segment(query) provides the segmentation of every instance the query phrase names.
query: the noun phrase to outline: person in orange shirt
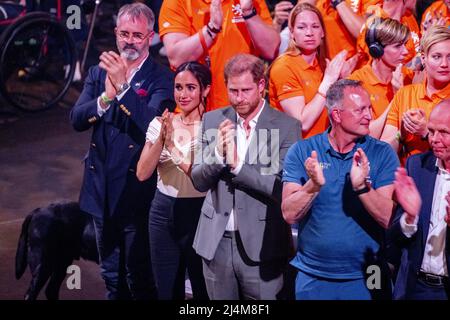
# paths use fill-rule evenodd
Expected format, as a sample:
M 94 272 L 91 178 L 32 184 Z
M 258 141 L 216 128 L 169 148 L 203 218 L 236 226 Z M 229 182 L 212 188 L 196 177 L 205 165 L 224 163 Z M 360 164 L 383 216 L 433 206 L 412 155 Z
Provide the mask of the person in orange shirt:
M 431 4 L 425 11 L 422 16 L 421 23 L 421 32 L 424 33 L 428 30 L 427 29 L 433 25 L 442 25 L 450 28 L 450 0 L 439 0 Z
M 328 89 L 334 82 L 338 80 L 343 69 L 347 52 L 344 50 L 331 61 L 325 69 L 325 57 L 326 48 L 322 40 L 325 35 L 321 14 L 316 7 L 308 3 L 300 3 L 295 6 L 291 13 L 289 20 L 289 27 L 292 37 L 287 53 L 277 58 L 270 69 L 269 90 L 269 97 L 271 105 L 293 117 L 301 122 L 303 138 L 305 138 L 325 131 L 329 124 L 325 103 L 325 96 Z
M 406 44 L 408 50 L 408 54 L 404 59 L 403 64 L 408 64 L 408 68 L 415 70 L 420 67 L 420 59 L 412 59 L 419 55 L 420 30 L 416 20 L 412 12 L 414 8 L 416 0 L 384 0 L 382 4 L 369 6 L 366 12 L 367 19 L 357 39 L 357 50 L 362 56 L 359 62 L 360 66 L 364 65 L 372 60 L 365 40 L 368 27 L 375 18 L 390 18 L 398 21 L 407 26 L 410 31 L 411 35 Z
M 276 57 L 280 40 L 278 32 L 273 28 L 271 17 L 264 0 L 165 0 L 162 5 L 159 20 L 161 37 L 167 50 L 168 57 L 170 64 L 174 68 L 187 61 L 200 61 L 209 64 L 213 76 L 209 102 L 207 107 L 207 111 L 215 109 L 229 105 L 223 74 L 224 66 L 228 59 L 238 53 L 250 53 L 271 61 Z
M 374 19 L 368 30 L 366 37 L 366 43 L 373 59 L 371 63 L 352 73 L 349 77 L 349 79 L 361 81 L 364 88 L 368 91 L 372 105 L 373 115 L 373 119 L 387 115 L 387 108 L 394 95 L 404 83 L 404 79 L 402 71 L 402 63 L 405 57 L 408 53 L 405 44 L 410 35 L 410 33 L 407 27 L 394 19 L 386 18 L 388 19 Z M 379 135 L 375 137 L 379 138 Z
M 325 41 L 328 49 L 327 58 L 331 59 L 335 57 L 338 53 L 344 49 L 348 51 L 348 57 L 353 57 L 356 53 L 356 39 L 364 23 L 364 14 L 369 5 L 373 5 L 381 2 L 381 0 L 300 0 L 296 3 L 306 2 L 316 6 L 319 10 L 323 18 L 325 31 L 327 34 Z M 287 46 L 286 42 L 289 40 L 287 27 L 282 32 L 281 29 L 288 19 L 289 11 L 293 8 L 293 4 L 289 1 L 281 1 L 274 7 L 274 16 L 273 20 L 274 26 L 281 34 L 280 54 L 285 52 Z
M 382 135 L 381 140 L 388 142 L 395 150 L 400 151 L 400 157 L 403 164 L 409 155 L 425 152 L 430 148 L 426 138 L 428 134 L 427 125 L 427 120 L 432 110 L 439 102 L 450 97 L 450 29 L 443 26 L 432 26 L 425 34 L 421 41 L 422 57 L 426 72 L 426 78 L 424 82 L 403 87 L 397 93 L 391 103 L 390 109 Z
M 348 51 L 348 56 L 351 57 L 357 53 L 356 40 L 364 23 L 364 15 L 367 9 L 370 5 L 374 5 L 381 2 L 383 0 L 361 0 L 357 1 L 353 0 L 317 0 L 316 4 L 324 19 L 324 23 L 327 36 L 326 41 L 328 49 L 328 54 L 330 59 L 337 55 L 340 51 L 344 49 Z

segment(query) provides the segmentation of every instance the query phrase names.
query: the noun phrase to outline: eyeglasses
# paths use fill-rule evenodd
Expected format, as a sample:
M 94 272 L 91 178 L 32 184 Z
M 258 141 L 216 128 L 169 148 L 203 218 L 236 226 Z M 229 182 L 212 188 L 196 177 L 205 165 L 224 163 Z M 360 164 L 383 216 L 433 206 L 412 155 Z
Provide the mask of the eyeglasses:
M 153 34 L 153 31 L 150 32 L 146 35 L 143 34 L 138 32 L 132 33 L 127 32 L 129 31 L 117 31 L 116 29 L 116 35 L 120 40 L 125 41 L 129 40 L 130 38 L 132 39 L 134 43 L 140 43 L 144 41 L 145 39 Z

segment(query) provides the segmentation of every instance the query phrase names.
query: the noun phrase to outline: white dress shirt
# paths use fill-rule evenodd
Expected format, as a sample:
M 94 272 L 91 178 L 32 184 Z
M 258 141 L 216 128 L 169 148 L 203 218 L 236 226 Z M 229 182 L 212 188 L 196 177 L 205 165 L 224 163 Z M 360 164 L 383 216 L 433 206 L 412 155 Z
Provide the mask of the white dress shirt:
M 241 117 L 236 113 L 237 117 L 236 122 L 236 143 L 238 158 L 238 163 L 236 167 L 230 171 L 233 175 L 238 175 L 245 161 L 246 154 L 250 143 L 254 134 L 256 125 L 260 115 L 262 111 L 266 104 L 265 100 L 262 100 L 263 102 L 261 107 L 257 114 L 252 118 L 248 124 L 250 128 L 248 134 L 245 128 L 245 119 Z M 229 219 L 225 231 L 234 231 L 238 230 L 238 228 L 234 212 L 234 208 L 235 204 L 233 202 L 233 208 L 230 213 Z M 225 160 L 219 156 L 216 148 L 216 155 L 221 161 Z
M 446 212 L 447 202 L 444 198 L 450 190 L 450 172 L 444 168 L 442 161 L 438 159 L 436 163 L 438 170 L 435 183 L 428 235 L 421 267 L 421 271 L 437 275 L 448 276 L 445 252 L 446 233 L 447 225 L 444 219 Z M 409 239 L 417 230 L 417 220 L 412 224 L 407 224 L 405 220 L 405 214 L 400 218 L 400 223 L 402 231 Z

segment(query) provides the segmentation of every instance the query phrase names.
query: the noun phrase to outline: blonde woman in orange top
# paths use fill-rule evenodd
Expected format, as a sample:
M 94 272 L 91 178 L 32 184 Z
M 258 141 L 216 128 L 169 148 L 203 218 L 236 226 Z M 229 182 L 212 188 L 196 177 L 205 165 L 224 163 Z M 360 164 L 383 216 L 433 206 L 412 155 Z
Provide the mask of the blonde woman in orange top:
M 326 51 L 324 40 L 325 35 L 322 16 L 316 7 L 307 3 L 299 3 L 293 9 L 290 15 L 288 24 L 292 38 L 286 53 L 276 59 L 270 69 L 269 92 L 270 104 L 274 107 L 301 121 L 303 138 L 306 138 L 325 131 L 329 124 L 325 104 L 325 96 L 328 89 L 333 83 L 339 79 L 341 72 L 344 72 L 347 65 L 345 60 L 347 53 L 344 49 L 328 64 L 325 59 Z
M 381 139 L 391 144 L 394 150 L 400 151 L 400 157 L 403 163 L 409 155 L 427 151 L 430 148 L 427 140 L 428 131 L 427 126 L 428 118 L 433 108 L 442 100 L 450 98 L 450 29 L 443 26 L 432 26 L 425 34 L 421 41 L 422 59 L 425 66 L 426 74 L 426 78 L 424 82 L 403 87 L 397 93 L 391 103 L 390 109 Z

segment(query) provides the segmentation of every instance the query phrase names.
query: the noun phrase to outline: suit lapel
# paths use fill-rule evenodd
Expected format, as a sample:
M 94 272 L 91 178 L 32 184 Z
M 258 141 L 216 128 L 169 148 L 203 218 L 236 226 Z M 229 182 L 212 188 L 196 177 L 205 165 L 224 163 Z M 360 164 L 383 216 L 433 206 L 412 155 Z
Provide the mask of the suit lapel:
M 146 81 L 149 81 L 149 75 L 152 74 L 152 70 L 154 65 L 149 55 L 139 70 L 132 78 L 130 84 L 130 90 L 134 90 L 136 93 L 139 89 L 147 87 Z M 111 109 L 109 113 L 109 117 L 105 121 L 115 124 L 110 134 L 110 138 L 111 142 L 115 140 L 121 131 L 122 127 L 126 124 L 127 117 L 119 107 L 121 103 L 117 103 Z
M 431 154 L 424 159 L 423 168 L 425 169 L 424 174 L 419 177 L 418 182 L 418 188 L 422 194 L 422 201 L 423 201 L 421 213 L 420 214 L 422 226 L 422 253 L 424 250 L 428 235 L 432 207 L 434 191 L 435 184 L 437 172 L 436 161 L 436 157 Z
M 141 68 L 140 69 L 134 76 L 132 80 L 131 79 L 130 87 L 136 92 L 141 88 L 146 88 L 146 82 L 149 81 L 151 76 L 148 76 L 153 73 L 152 70 L 154 68 L 154 64 L 152 60 L 149 56 L 145 61 Z
M 235 110 L 231 106 L 229 107 L 223 108 L 223 110 L 222 114 L 224 119 L 221 121 L 220 121 L 219 125 L 223 120 L 227 119 L 234 123 L 235 124 L 237 124 L 237 118 Z

